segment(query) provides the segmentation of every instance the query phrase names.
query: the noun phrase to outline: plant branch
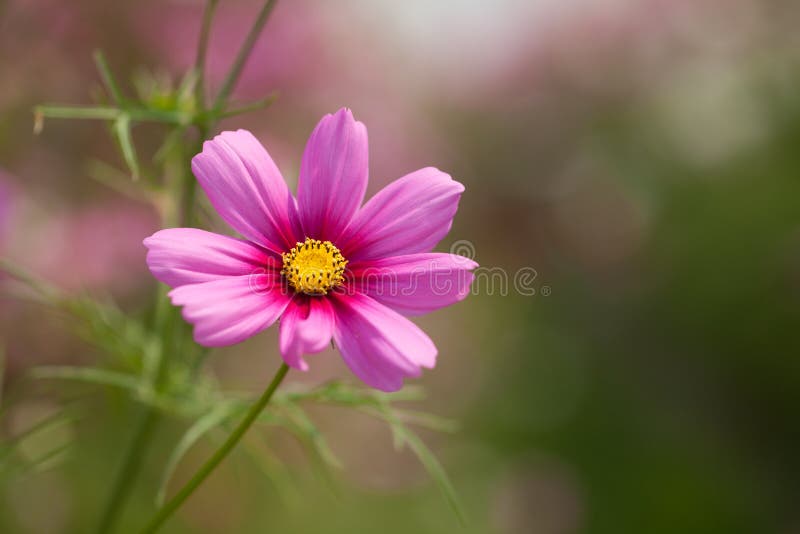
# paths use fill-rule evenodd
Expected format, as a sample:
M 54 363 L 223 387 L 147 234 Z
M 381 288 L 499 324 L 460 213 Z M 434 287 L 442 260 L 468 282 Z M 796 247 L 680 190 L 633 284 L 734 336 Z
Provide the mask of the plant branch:
M 277 0 L 266 0 L 254 23 L 246 37 L 230 70 L 224 81 L 222 86 L 215 100 L 213 108 L 216 111 L 223 110 L 230 95 L 239 79 L 242 71 L 275 5 Z
M 199 109 L 205 110 L 205 68 L 211 25 L 218 2 L 218 0 L 208 0 L 205 7 L 199 39 L 195 64 L 195 72 L 197 77 L 196 88 L 196 102 Z
M 128 115 L 132 121 L 143 122 L 158 122 L 172 124 L 188 124 L 192 119 L 192 114 L 183 111 L 161 110 L 133 107 L 122 109 L 114 107 L 100 106 L 62 106 L 45 104 L 34 107 L 34 114 L 42 118 L 84 119 L 107 120 L 114 120 L 123 115 Z

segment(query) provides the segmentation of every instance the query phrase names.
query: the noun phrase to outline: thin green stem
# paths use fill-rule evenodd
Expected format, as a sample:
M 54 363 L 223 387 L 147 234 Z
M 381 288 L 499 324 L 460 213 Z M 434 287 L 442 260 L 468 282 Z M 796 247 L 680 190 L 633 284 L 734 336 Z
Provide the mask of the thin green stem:
M 208 0 L 205 8 L 199 40 L 195 66 L 195 70 L 198 76 L 196 91 L 196 98 L 198 109 L 195 119 L 198 128 L 199 140 L 198 152 L 202 150 L 202 143 L 208 136 L 217 120 L 224 117 L 222 111 L 226 105 L 229 97 L 240 77 L 243 69 L 272 11 L 277 0 L 267 0 L 263 6 L 246 37 L 226 77 L 209 113 L 205 106 L 205 65 L 211 25 L 217 5 L 218 0 Z M 194 220 L 192 209 L 194 203 L 196 191 L 196 181 L 190 173 L 184 185 L 182 201 L 182 222 L 184 226 L 193 226 Z M 271 101 L 267 101 L 262 105 L 269 105 Z
M 34 114 L 50 118 L 83 119 L 112 120 L 118 118 L 123 112 L 121 109 L 113 107 L 97 106 L 70 106 L 48 105 L 39 105 L 34 108 Z
M 205 74 L 205 67 L 212 22 L 219 0 L 208 0 L 205 7 L 197 49 L 195 64 L 195 73 L 197 77 L 195 88 L 195 96 L 197 111 L 195 121 L 198 131 L 198 147 L 194 153 L 201 152 L 203 141 L 207 138 L 212 125 L 208 117 L 205 92 L 206 85 Z M 181 225 L 190 227 L 194 225 L 194 206 L 196 191 L 196 181 L 191 172 L 186 175 L 183 187 L 181 202 Z
M 163 524 L 194 492 L 216 468 L 239 442 L 267 405 L 278 387 L 286 375 L 289 369 L 287 365 L 283 363 L 262 395 L 249 410 L 244 418 L 223 444 L 181 489 L 161 508 L 157 512 L 141 532 L 147 534 L 156 532 Z
M 196 98 L 198 109 L 205 110 L 205 67 L 211 26 L 213 17 L 219 0 L 208 0 L 205 7 L 199 39 L 195 64 L 195 71 L 197 76 L 196 89 Z
M 189 168 L 181 178 L 182 183 L 180 189 L 178 200 L 180 204 L 180 213 L 179 226 L 184 227 L 193 227 L 195 224 L 195 207 L 196 187 L 197 181 Z M 208 126 L 204 123 L 198 123 L 198 137 L 197 146 L 192 150 L 192 154 L 196 154 L 202 151 L 202 144 L 208 135 Z
M 69 106 L 49 105 L 45 104 L 34 107 L 34 114 L 39 121 L 45 118 L 114 120 L 123 115 L 129 116 L 132 121 L 145 122 L 156 122 L 181 125 L 190 123 L 193 117 L 190 113 L 182 111 L 160 110 L 132 107 L 124 109 L 105 106 Z
M 218 111 L 223 109 L 240 76 L 243 69 L 275 5 L 277 0 L 266 0 L 254 23 L 246 37 L 230 70 L 223 83 L 214 103 L 213 110 Z

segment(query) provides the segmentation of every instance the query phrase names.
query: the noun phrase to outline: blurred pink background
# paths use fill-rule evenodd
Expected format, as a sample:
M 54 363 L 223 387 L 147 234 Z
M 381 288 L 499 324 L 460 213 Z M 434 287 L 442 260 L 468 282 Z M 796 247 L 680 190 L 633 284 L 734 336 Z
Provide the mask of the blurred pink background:
M 467 186 L 452 232 L 439 248 L 467 239 L 482 266 L 514 271 L 535 267 L 537 296 L 482 294 L 419 321 L 440 347 L 439 365 L 420 380 L 430 393 L 424 409 L 463 421 L 459 435 L 425 435 L 455 481 L 473 519 L 468 532 L 796 532 L 798 485 L 796 404 L 799 389 L 793 328 L 797 305 L 796 141 L 800 12 L 797 2 L 745 0 L 457 0 L 393 2 L 296 0 L 279 2 L 233 96 L 242 103 L 279 92 L 273 107 L 224 121 L 223 128 L 249 128 L 263 142 L 290 183 L 295 183 L 304 142 L 320 116 L 346 105 L 370 129 L 370 194 L 411 170 L 434 164 Z M 0 5 L 0 244 L 6 256 L 67 291 L 111 295 L 126 309 L 138 311 L 154 289 L 140 241 L 159 227 L 156 211 L 91 179 L 96 160 L 127 172 L 104 123 L 47 119 L 42 135 L 33 136 L 32 107 L 40 103 L 91 104 L 101 92 L 91 53 L 102 48 L 129 95 L 176 83 L 194 59 L 203 3 L 189 0 L 127 2 L 14 0 Z M 319 424 L 345 463 L 342 501 L 305 486 L 307 507 L 285 510 L 263 492 L 256 474 L 223 470 L 187 508 L 174 532 L 325 531 L 447 532 L 456 528 L 453 518 L 412 456 L 393 452 L 386 428 L 350 414 L 319 412 Z M 2 297 L 0 326 L 7 352 L 7 383 L 36 363 L 96 362 L 103 357 L 66 333 L 63 321 L 33 305 Z M 27 532 L 67 532 L 85 511 L 71 470 L 28 481 L 24 491 L 5 487 L 1 524 Z M 274 328 L 242 345 L 213 352 L 208 365 L 230 387 L 260 389 L 279 358 Z M 208 61 L 209 94 L 215 94 L 260 4 L 254 1 L 220 0 Z M 311 372 L 290 379 L 310 385 L 349 375 L 333 350 L 309 358 Z M 144 159 L 153 155 L 152 130 L 143 126 L 133 130 Z M 56 520 L 31 512 L 43 494 L 58 512 Z M 304 463 L 288 443 L 279 445 L 294 470 Z M 763 317 L 767 326 L 733 314 L 738 309 Z M 196 466 L 205 448 L 187 460 Z

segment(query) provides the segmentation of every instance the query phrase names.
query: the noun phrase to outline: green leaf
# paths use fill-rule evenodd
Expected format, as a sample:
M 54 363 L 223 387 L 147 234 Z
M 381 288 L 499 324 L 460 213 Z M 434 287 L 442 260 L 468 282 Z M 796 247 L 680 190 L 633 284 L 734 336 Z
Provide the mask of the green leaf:
M 153 156 L 153 161 L 160 164 L 164 164 L 171 155 L 174 155 L 175 151 L 181 147 L 186 130 L 185 128 L 174 128 L 165 138 L 161 145 Z
M 433 453 L 415 433 L 406 427 L 391 406 L 387 404 L 376 408 L 366 406 L 361 408 L 364 412 L 383 419 L 389 424 L 391 429 L 395 448 L 400 449 L 404 445 L 408 445 L 439 488 L 441 492 L 463 526 L 467 525 L 466 515 L 455 490 L 446 472 Z
M 456 421 L 439 416 L 419 411 L 409 410 L 395 410 L 395 416 L 399 419 L 406 423 L 430 429 L 436 431 L 446 433 L 453 433 L 459 430 L 459 423 Z
M 341 469 L 341 463 L 329 447 L 324 437 L 299 406 L 292 404 L 288 404 L 283 408 L 288 408 L 289 418 L 283 425 L 287 430 L 291 432 L 306 449 L 314 467 L 317 475 L 334 494 L 339 492 L 332 472 L 332 468 Z
M 380 410 L 374 410 L 377 412 L 378 416 L 389 422 L 389 426 L 391 433 L 393 446 L 396 452 L 401 452 L 404 448 L 406 443 L 402 424 L 393 418 L 389 420 L 386 415 L 381 415 L 383 411 L 389 412 L 389 410 Z
M 195 102 L 195 90 L 199 82 L 199 74 L 196 69 L 193 68 L 188 71 L 182 79 L 176 91 L 176 98 L 179 106 L 183 109 L 187 109 L 194 110 L 199 103 Z
M 330 448 L 324 436 L 305 412 L 304 410 L 295 404 L 287 404 L 285 407 L 288 413 L 290 421 L 294 423 L 294 432 L 304 439 L 318 458 L 324 462 L 325 464 L 334 468 L 341 469 L 342 465 L 340 461 Z
M 76 321 L 76 330 L 81 337 L 106 352 L 115 356 L 118 363 L 122 363 L 132 368 L 145 368 L 149 347 L 157 341 L 155 334 L 148 330 L 141 321 L 127 315 L 112 302 L 84 296 L 64 297 L 51 304 L 72 316 Z
M 52 449 L 53 441 L 61 441 L 63 437 L 57 428 L 76 422 L 80 416 L 76 414 L 73 405 L 76 401 L 70 401 L 63 409 L 45 417 L 0 444 L 0 472 L 5 476 L 14 476 L 31 472 L 36 472 L 50 467 L 53 463 L 53 459 L 72 445 L 73 441 L 67 437 L 63 444 Z M 31 455 L 35 455 L 33 459 L 29 459 Z
M 322 385 L 310 391 L 286 393 L 278 398 L 294 402 L 312 401 L 354 406 L 367 405 L 377 406 L 397 401 L 417 401 L 425 398 L 424 389 L 410 386 L 394 393 L 386 393 L 334 381 Z
M 246 438 L 243 442 L 243 451 L 253 462 L 262 473 L 266 477 L 270 480 L 275 488 L 279 498 L 285 504 L 296 508 L 301 504 L 302 500 L 301 496 L 292 480 L 289 470 L 273 452 L 258 441 Z
M 185 398 L 179 398 L 161 394 L 153 390 L 151 386 L 136 375 L 98 368 L 88 367 L 60 366 L 43 366 L 32 368 L 29 372 L 31 378 L 43 380 L 63 380 L 116 388 L 121 389 L 128 392 L 133 400 L 158 410 L 182 417 L 192 417 L 206 409 L 209 403 L 197 403 L 195 397 Z
M 263 98 L 256 101 L 227 109 L 218 113 L 215 117 L 215 119 L 222 119 L 231 117 L 257 110 L 268 108 L 270 106 L 276 101 L 279 95 L 277 91 L 276 91 Z
M 18 434 L 0 444 L 0 462 L 9 455 L 24 441 L 28 438 L 40 432 L 77 421 L 78 419 L 71 410 L 65 409 L 48 416 L 37 422 Z
M 446 472 L 436 457 L 418 436 L 402 425 L 397 430 L 405 442 L 418 458 L 426 470 L 436 483 L 446 500 L 457 516 L 462 526 L 466 526 L 467 522 L 466 515 L 455 490 Z
M 32 473 L 37 473 L 53 467 L 59 456 L 69 450 L 73 446 L 73 442 L 67 442 L 52 449 L 32 460 L 28 460 L 11 463 L 0 463 L 0 474 L 6 477 L 15 477 Z
M 120 91 L 119 87 L 114 78 L 103 54 L 101 50 L 97 50 L 92 54 L 99 73 L 111 97 L 115 104 L 120 105 L 126 100 Z
M 115 121 L 112 128 L 119 145 L 125 161 L 128 166 L 134 181 L 138 180 L 140 169 L 136 153 L 131 136 L 131 117 L 126 113 L 122 113 Z
M 133 375 L 99 368 L 87 367 L 63 366 L 41 366 L 32 368 L 29 372 L 32 377 L 36 379 L 50 379 L 74 381 L 119 388 L 135 392 L 139 392 L 141 388 L 137 377 Z
M 210 411 L 196 420 L 186 431 L 169 457 L 156 494 L 156 507 L 162 506 L 166 497 L 167 486 L 178 464 L 192 446 L 209 431 L 222 424 L 230 417 L 242 409 L 238 403 L 229 402 L 218 404 Z
M 6 259 L 0 258 L 0 270 L 6 273 L 13 279 L 21 283 L 33 291 L 36 297 L 49 304 L 56 305 L 60 305 L 63 299 L 60 290 L 44 281 L 39 279 L 22 267 Z
M 28 469 L 33 472 L 36 473 L 52 468 L 57 461 L 56 459 L 61 455 L 66 453 L 75 443 L 67 442 L 50 450 L 39 457 L 29 462 L 28 463 Z
M 141 183 L 135 185 L 131 182 L 129 174 L 103 162 L 98 160 L 90 160 L 87 166 L 87 173 L 90 178 L 122 194 L 139 201 L 147 203 L 152 203 L 156 202 L 157 196 L 157 191 L 152 187 L 145 186 Z

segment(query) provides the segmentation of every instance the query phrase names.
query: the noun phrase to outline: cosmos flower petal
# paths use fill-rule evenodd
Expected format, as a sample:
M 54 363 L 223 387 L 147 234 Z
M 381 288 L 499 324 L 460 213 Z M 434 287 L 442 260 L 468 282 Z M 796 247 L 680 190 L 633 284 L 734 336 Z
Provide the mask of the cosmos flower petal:
M 197 284 L 185 285 L 172 290 L 169 295 L 174 305 L 183 306 L 182 314 L 185 320 L 194 325 L 194 338 L 197 343 L 210 347 L 226 346 L 238 343 L 271 326 L 283 312 L 291 300 L 291 296 L 284 291 L 279 276 L 273 273 L 265 273 L 260 275 L 251 275 L 228 277 Z
M 462 300 L 468 295 L 474 275 L 471 271 L 479 265 L 475 262 L 462 256 L 444 253 L 427 253 L 391 257 L 352 265 L 353 284 L 355 288 L 383 304 L 405 315 L 418 315 L 430 312 Z
M 144 240 L 144 244 L 148 249 L 146 261 L 151 272 L 160 281 L 172 287 L 206 282 L 232 276 L 248 275 L 264 270 L 265 266 L 272 266 L 279 270 L 281 265 L 281 260 L 279 256 L 249 242 L 193 228 L 173 228 L 159 231 Z
M 222 218 L 234 229 L 249 240 L 276 252 L 284 251 L 302 237 L 295 200 L 275 164 L 261 143 L 248 130 L 225 131 L 204 144 L 202 152 L 192 159 L 192 170 L 206 193 L 211 203 Z
M 464 186 L 436 168 L 428 167 L 409 174 L 391 183 L 371 198 L 357 214 L 346 231 L 339 247 L 350 262 L 430 251 L 450 230 Z
M 301 295 L 297 295 L 289 305 L 281 318 L 280 325 L 280 350 L 284 360 L 289 366 L 304 371 L 308 370 L 308 365 L 302 357 L 305 354 L 312 354 L 320 352 L 328 346 L 333 335 L 334 321 L 334 314 L 333 309 L 328 299 Z
M 331 299 L 336 313 L 336 319 L 333 336 L 345 362 L 354 374 L 368 385 L 383 391 L 397 391 L 403 386 L 403 377 L 418 377 L 422 367 L 431 368 L 435 365 L 437 350 L 430 338 L 411 321 L 368 296 L 356 293 L 348 295 L 338 294 Z
M 349 223 L 363 201 L 368 179 L 368 142 L 366 126 L 355 120 L 350 110 L 343 108 L 333 115 L 326 115 L 318 124 L 309 138 L 302 159 L 299 176 L 297 198 L 303 229 L 306 235 L 322 240 L 336 241 L 340 234 Z

